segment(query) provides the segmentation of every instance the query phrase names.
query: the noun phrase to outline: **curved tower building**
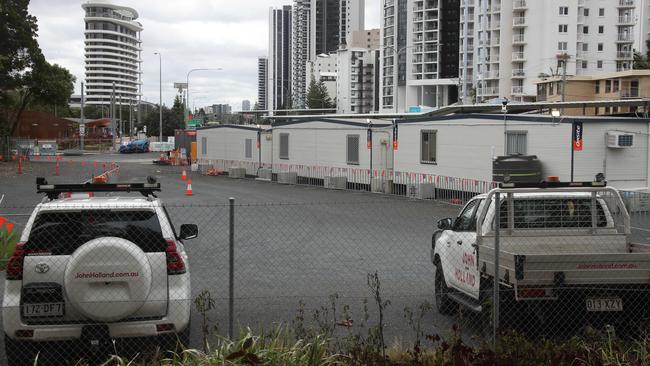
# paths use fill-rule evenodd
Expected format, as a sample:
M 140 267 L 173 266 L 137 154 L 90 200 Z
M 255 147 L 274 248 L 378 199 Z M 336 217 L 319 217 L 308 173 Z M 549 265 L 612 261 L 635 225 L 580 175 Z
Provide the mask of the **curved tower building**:
M 86 104 L 110 104 L 112 89 L 115 82 L 116 99 L 122 97 L 122 104 L 136 103 L 141 95 L 141 44 L 140 33 L 143 29 L 141 24 L 136 21 L 139 13 L 133 8 L 116 5 L 104 0 L 93 0 L 82 4 L 85 14 L 85 56 Z

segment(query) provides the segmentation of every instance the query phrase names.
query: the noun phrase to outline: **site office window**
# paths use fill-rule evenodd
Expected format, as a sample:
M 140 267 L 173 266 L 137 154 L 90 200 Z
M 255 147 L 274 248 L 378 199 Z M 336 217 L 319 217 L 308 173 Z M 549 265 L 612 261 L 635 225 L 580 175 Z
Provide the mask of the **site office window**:
M 507 141 L 506 154 L 509 155 L 527 155 L 527 131 L 510 130 L 506 132 L 506 143 Z
M 421 140 L 420 138 L 421 146 L 421 153 L 420 162 L 423 164 L 437 164 L 437 130 L 421 130 Z
M 279 135 L 280 139 L 279 144 L 280 142 L 279 158 L 282 159 L 289 159 L 289 133 L 282 133 Z
M 201 151 L 202 155 L 207 155 L 207 137 L 202 137 L 201 140 Z
M 359 149 L 360 137 L 359 133 L 354 135 L 346 135 L 346 160 L 348 165 L 359 165 L 359 155 L 360 147 Z

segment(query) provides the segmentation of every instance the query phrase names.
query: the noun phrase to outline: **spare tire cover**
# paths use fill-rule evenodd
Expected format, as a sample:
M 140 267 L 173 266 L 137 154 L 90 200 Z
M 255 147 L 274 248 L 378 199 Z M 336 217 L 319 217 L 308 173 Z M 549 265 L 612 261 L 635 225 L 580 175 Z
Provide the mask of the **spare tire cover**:
M 101 321 L 115 321 L 126 318 L 142 307 L 150 292 L 152 284 L 152 270 L 146 254 L 134 243 L 125 239 L 114 237 L 102 237 L 87 242 L 78 248 L 72 255 L 66 268 L 64 280 L 65 292 L 69 303 L 81 313 L 92 320 Z

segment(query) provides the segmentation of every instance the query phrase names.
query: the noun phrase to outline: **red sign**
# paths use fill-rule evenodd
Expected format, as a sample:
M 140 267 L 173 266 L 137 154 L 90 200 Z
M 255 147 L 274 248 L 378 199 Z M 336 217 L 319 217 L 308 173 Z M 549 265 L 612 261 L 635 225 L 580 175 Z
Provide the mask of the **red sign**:
M 573 139 L 572 137 L 573 145 L 573 151 L 582 151 L 584 146 L 583 135 L 583 126 L 582 122 L 574 122 L 572 125 L 572 133 Z

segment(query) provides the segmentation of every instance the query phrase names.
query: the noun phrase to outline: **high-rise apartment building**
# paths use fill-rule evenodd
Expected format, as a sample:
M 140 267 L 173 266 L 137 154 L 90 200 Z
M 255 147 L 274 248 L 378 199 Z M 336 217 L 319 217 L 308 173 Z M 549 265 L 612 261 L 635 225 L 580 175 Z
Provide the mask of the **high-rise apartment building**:
M 537 93 L 535 82 L 540 76 L 562 74 L 566 57 L 566 74 L 571 75 L 584 75 L 628 70 L 632 68 L 634 50 L 644 52 L 648 31 L 648 0 L 577 0 L 555 1 L 521 0 L 461 0 L 461 13 L 467 21 L 462 24 L 460 30 L 462 42 L 459 60 L 462 96 L 466 99 L 475 94 L 477 103 L 504 97 L 517 101 L 535 101 Z
M 349 114 L 362 114 L 374 112 L 378 110 L 378 99 L 376 93 L 378 89 L 378 73 L 379 51 L 366 48 L 353 48 L 349 47 L 338 51 L 337 86 L 337 93 L 336 104 L 338 113 Z
M 292 75 L 293 106 L 297 108 L 304 108 L 306 92 L 309 84 L 309 76 L 306 71 L 309 62 L 314 60 L 320 55 L 333 53 L 350 42 L 352 37 L 352 33 L 364 28 L 365 8 L 365 0 L 294 0 L 293 8 Z
M 328 54 L 337 50 L 342 45 L 346 45 L 351 38 L 352 32 L 364 29 L 365 23 L 365 0 L 312 0 L 310 9 L 311 13 L 310 22 L 311 26 L 309 46 L 310 48 L 310 59 L 314 59 L 318 54 Z
M 113 83 L 115 83 L 115 93 L 118 103 L 125 104 L 137 104 L 141 96 L 141 54 L 142 50 L 140 34 L 143 29 L 142 25 L 136 21 L 138 14 L 136 10 L 132 8 L 113 4 L 103 1 L 89 1 L 81 5 L 85 13 L 85 56 L 86 104 L 110 104 L 113 91 Z
M 269 14 L 269 49 L 267 81 L 267 109 L 272 110 L 291 108 L 292 104 L 291 96 L 292 92 L 291 87 L 291 68 L 292 46 L 291 42 L 292 22 L 292 7 L 288 5 L 280 8 L 271 8 Z
M 249 100 L 243 100 L 241 110 L 244 111 L 250 111 L 251 109 L 251 104 Z
M 411 106 L 441 107 L 458 101 L 458 74 L 460 14 L 460 0 L 382 0 L 381 42 L 381 111 L 405 111 Z
M 267 93 L 268 71 L 268 58 L 263 56 L 258 58 L 258 95 L 257 108 L 260 110 L 267 110 Z
M 312 0 L 294 0 L 292 24 L 292 58 L 291 62 L 292 68 L 291 74 L 292 76 L 293 106 L 297 108 L 303 108 L 305 105 L 306 90 L 308 86 L 309 80 L 306 73 L 306 66 L 309 60 L 311 23 L 311 6 Z
M 371 50 L 378 50 L 381 44 L 380 39 L 380 29 L 372 29 L 368 30 L 364 30 L 356 31 L 352 32 L 351 42 L 348 42 L 348 46 L 354 48 L 365 48 Z

